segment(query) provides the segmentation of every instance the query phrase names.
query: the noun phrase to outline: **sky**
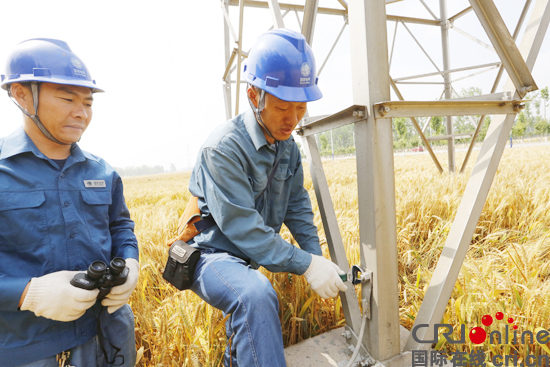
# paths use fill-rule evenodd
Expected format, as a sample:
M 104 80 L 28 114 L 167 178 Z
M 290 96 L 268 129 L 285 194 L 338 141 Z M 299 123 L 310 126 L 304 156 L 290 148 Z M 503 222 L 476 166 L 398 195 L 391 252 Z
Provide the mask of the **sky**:
M 64 40 L 86 65 L 98 85 L 107 92 L 94 95 L 93 119 L 79 144 L 84 149 L 103 158 L 115 167 L 163 165 L 167 170 L 173 163 L 179 170 L 191 167 L 202 144 L 212 130 L 226 120 L 221 78 L 225 69 L 223 19 L 219 0 L 104 1 L 26 0 L 3 2 L 3 28 L 0 44 L 0 73 L 4 74 L 8 53 L 21 41 L 32 38 L 54 38 Z M 324 95 L 324 99 L 307 104 L 310 116 L 336 113 L 352 104 L 352 82 L 348 26 L 319 77 L 319 85 Z M 403 25 L 388 21 L 388 47 L 391 53 L 395 29 L 397 33 L 390 71 L 393 78 L 437 71 Z M 497 55 L 451 29 L 451 69 L 499 61 Z M 312 46 L 319 68 L 325 59 L 344 24 L 344 17 L 318 14 Z M 245 8 L 243 34 L 243 49 L 248 51 L 259 35 L 273 24 L 268 9 Z M 442 69 L 440 28 L 415 24 L 406 24 L 438 67 Z M 22 124 L 21 112 L 5 94 L 0 100 L 0 136 L 8 135 Z M 419 0 L 405 0 L 387 6 L 387 14 L 434 19 Z M 533 72 L 534 78 L 540 88 L 550 85 L 550 40 L 546 37 Z M 434 100 L 440 98 L 443 85 L 399 85 L 404 96 L 407 100 Z M 526 0 L 495 0 L 496 5 L 512 34 Z M 474 13 L 470 13 L 454 22 L 456 26 L 489 44 L 489 40 Z M 488 94 L 496 74 L 494 70 L 453 84 L 456 91 L 475 85 Z M 467 0 L 448 0 L 448 15 L 454 15 L 469 5 Z M 300 31 L 296 13 L 289 12 L 284 19 L 286 27 Z M 234 29 L 238 33 L 238 7 L 231 6 L 230 16 Z M 426 5 L 439 17 L 439 0 L 425 0 Z M 320 0 L 320 7 L 342 8 L 337 0 Z M 242 87 L 239 112 L 249 108 Z M 454 79 L 476 72 L 470 71 L 452 75 Z M 438 76 L 422 80 L 439 82 L 443 79 Z M 303 4 L 304 1 L 280 0 L 280 2 Z M 237 45 L 231 37 L 231 49 Z

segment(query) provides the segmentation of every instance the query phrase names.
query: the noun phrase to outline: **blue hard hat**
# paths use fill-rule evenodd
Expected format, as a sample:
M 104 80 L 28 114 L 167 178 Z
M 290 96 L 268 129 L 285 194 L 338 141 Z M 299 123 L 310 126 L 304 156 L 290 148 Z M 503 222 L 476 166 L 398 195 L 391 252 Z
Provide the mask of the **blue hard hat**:
M 320 99 L 323 95 L 317 85 L 318 80 L 314 55 L 304 36 L 297 32 L 282 28 L 262 33 L 250 51 L 244 67 L 244 79 L 250 84 L 264 90 L 282 100 L 293 102 L 308 102 Z
M 60 40 L 40 38 L 23 41 L 17 45 L 8 58 L 8 62 L 5 69 L 6 74 L 0 76 L 1 86 L 5 90 L 9 89 L 9 85 L 16 82 L 21 83 L 34 81 L 85 87 L 91 88 L 93 92 L 103 92 L 103 90 L 97 87 L 88 70 L 85 65 L 76 54 L 73 53 L 67 43 Z

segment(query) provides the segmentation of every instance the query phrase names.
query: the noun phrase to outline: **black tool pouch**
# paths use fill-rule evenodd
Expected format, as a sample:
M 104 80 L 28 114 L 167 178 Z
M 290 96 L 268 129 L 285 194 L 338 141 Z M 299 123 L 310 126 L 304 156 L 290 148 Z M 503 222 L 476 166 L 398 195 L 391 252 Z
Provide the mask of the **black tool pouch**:
M 178 240 L 171 245 L 169 252 L 169 256 L 165 270 L 163 274 L 163 278 L 180 290 L 186 290 L 191 286 L 195 269 L 200 257 L 200 251 L 194 247 L 190 246 L 184 241 Z

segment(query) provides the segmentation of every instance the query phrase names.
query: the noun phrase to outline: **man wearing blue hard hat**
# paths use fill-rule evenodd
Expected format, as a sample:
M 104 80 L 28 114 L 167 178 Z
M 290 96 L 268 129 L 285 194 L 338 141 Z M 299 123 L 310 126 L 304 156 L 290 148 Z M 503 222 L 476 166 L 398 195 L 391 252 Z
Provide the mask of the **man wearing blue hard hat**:
M 1 75 L 1 86 L 23 113 L 23 126 L 10 135 L 0 139 L 0 295 L 0 363 L 3 367 L 20 366 L 32 367 L 61 366 L 134 366 L 136 356 L 133 312 L 126 303 L 137 284 L 139 270 L 137 241 L 133 232 L 134 224 L 124 201 L 122 183 L 118 174 L 103 160 L 80 149 L 77 144 L 92 118 L 93 94 L 104 91 L 97 87 L 85 65 L 71 50 L 65 42 L 52 39 L 31 39 L 18 44 L 8 58 L 5 75 Z
M 190 180 L 189 190 L 198 200 L 198 206 L 204 219 L 211 218 L 212 225 L 193 238 L 201 253 L 195 272 L 191 289 L 209 304 L 231 315 L 226 324 L 228 338 L 232 336 L 224 362 L 226 366 L 286 366 L 276 292 L 267 278 L 257 270 L 260 265 L 273 272 L 288 272 L 304 276 L 314 291 L 324 298 L 334 297 L 347 289 L 339 275 L 344 273 L 338 266 L 322 256 L 309 196 L 303 185 L 303 170 L 300 151 L 291 135 L 295 127 L 305 114 L 308 102 L 320 99 L 322 95 L 317 85 L 316 68 L 313 53 L 302 34 L 286 29 L 279 29 L 263 33 L 249 52 L 244 72 L 251 109 L 224 123 L 211 134 L 201 149 Z M 300 247 L 296 247 L 282 239 L 279 232 L 283 223 L 288 227 Z

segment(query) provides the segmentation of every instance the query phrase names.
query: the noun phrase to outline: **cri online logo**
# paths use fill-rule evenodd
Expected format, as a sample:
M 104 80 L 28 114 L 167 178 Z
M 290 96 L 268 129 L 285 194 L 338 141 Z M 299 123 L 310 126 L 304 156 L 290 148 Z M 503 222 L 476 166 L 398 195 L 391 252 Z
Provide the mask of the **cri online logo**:
M 461 324 L 460 340 L 455 340 L 450 337 L 453 331 L 453 326 L 449 324 L 434 324 L 434 328 L 433 332 L 434 340 L 422 340 L 418 338 L 417 333 L 419 329 L 429 327 L 429 324 L 419 324 L 413 328 L 412 333 L 413 340 L 418 343 L 437 343 L 439 328 L 445 328 L 448 330 L 440 334 L 451 344 L 456 344 L 465 343 L 465 325 Z M 529 341 L 532 342 L 536 341 L 540 344 L 547 344 L 550 340 L 550 331 L 541 328 L 536 330 L 538 331 L 535 336 L 532 331 L 527 330 L 521 333 L 521 343 L 525 344 L 526 335 L 530 337 Z M 510 330 L 508 325 L 506 325 L 504 338 L 501 332 L 497 330 L 490 332 L 489 337 L 489 343 L 494 344 L 509 344 Z M 483 327 L 475 327 L 470 330 L 468 337 L 473 344 L 481 344 L 487 340 L 487 333 Z M 493 317 L 485 314 L 482 318 L 482 325 L 489 326 L 493 324 Z M 517 344 L 517 325 L 513 325 L 513 334 L 512 343 Z M 503 320 L 504 316 L 503 312 L 497 312 L 494 317 L 498 320 Z M 514 320 L 511 316 L 508 320 L 508 324 L 513 324 Z
M 480 327 L 475 327 L 470 331 L 469 335 L 469 339 L 475 344 L 479 344 L 483 343 L 486 339 L 487 335 L 486 331 Z M 482 318 L 482 324 L 486 326 L 490 326 L 493 322 L 493 318 L 489 315 L 484 315 Z M 501 320 L 504 318 L 504 314 L 502 312 L 498 312 L 494 315 L 497 320 Z M 513 324 L 514 334 L 514 339 L 517 339 L 517 332 L 518 326 Z M 514 322 L 514 318 L 508 318 L 508 323 L 511 324 Z M 502 337 L 500 332 L 496 331 L 497 335 L 499 335 L 499 344 Z M 506 337 L 508 333 L 508 325 L 506 325 Z M 494 330 L 491 334 L 496 332 Z

